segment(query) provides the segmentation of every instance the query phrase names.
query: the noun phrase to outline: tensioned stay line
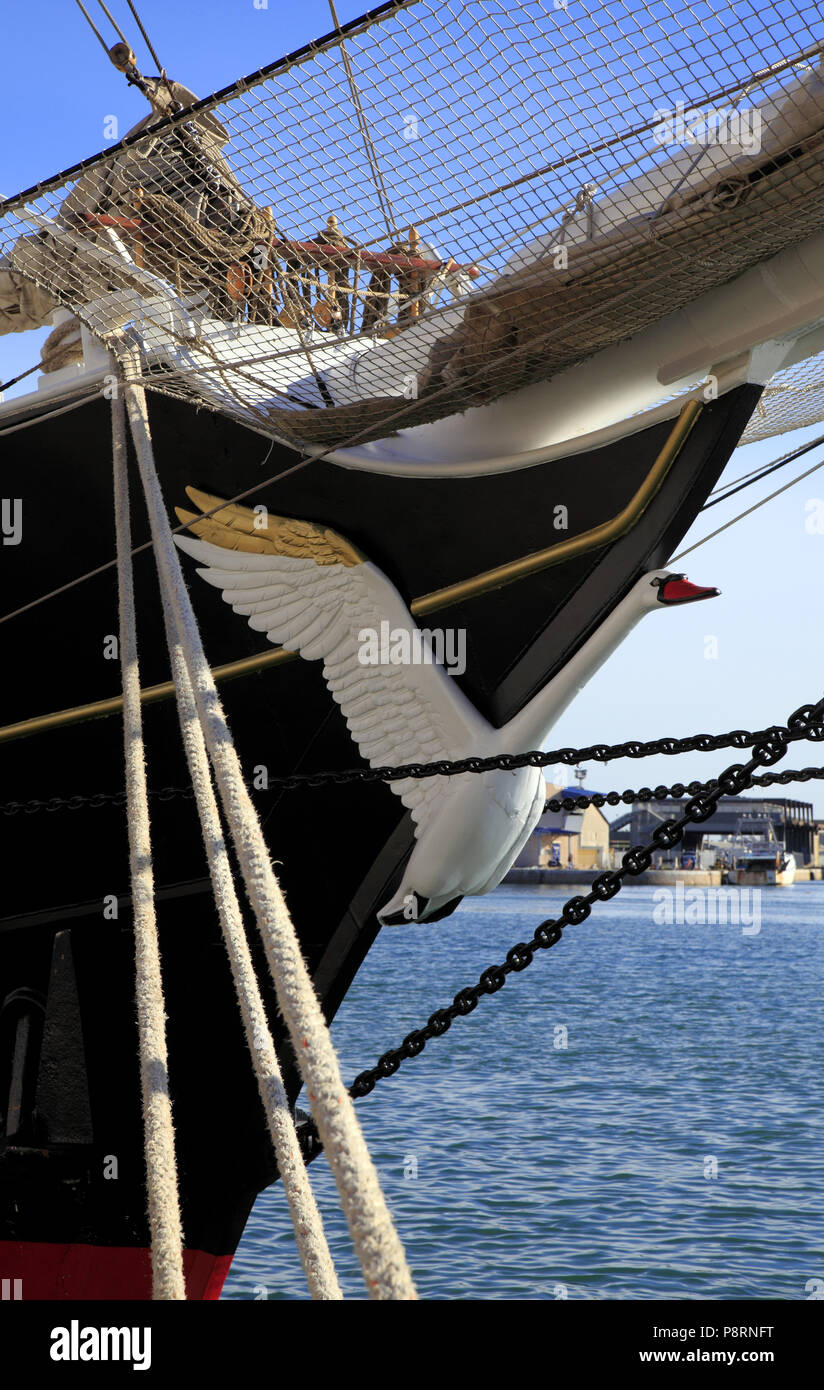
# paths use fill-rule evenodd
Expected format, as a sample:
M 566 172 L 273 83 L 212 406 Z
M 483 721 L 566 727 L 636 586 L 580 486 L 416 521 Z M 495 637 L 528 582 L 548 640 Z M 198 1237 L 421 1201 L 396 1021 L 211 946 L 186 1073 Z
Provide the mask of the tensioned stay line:
M 713 493 L 701 509 L 702 512 L 729 499 L 740 491 L 754 485 L 774 472 L 801 457 L 817 446 L 824 443 L 824 435 L 820 435 L 806 444 L 790 452 L 776 461 L 756 469 L 740 478 L 731 481 L 726 486 L 722 485 Z
M 98 40 L 107 56 L 109 56 L 109 50 L 107 45 L 81 0 L 74 0 L 81 11 L 94 34 Z
M 32 427 L 37 424 L 44 423 L 80 408 L 98 397 L 99 392 L 91 392 L 69 403 L 51 410 L 42 412 L 33 418 L 0 430 L 0 438 Z
M 157 55 L 135 5 L 131 0 L 127 0 L 129 8 L 135 20 L 150 54 L 157 67 L 159 74 L 163 75 L 165 71 Z
M 308 463 L 326 458 L 330 453 L 353 445 L 370 432 L 368 425 L 364 430 L 356 432 L 348 438 L 331 445 L 307 452 L 293 442 L 289 447 L 306 455 L 291 467 L 246 489 L 227 501 L 240 501 L 306 467 Z M 71 588 L 105 569 L 106 564 L 88 572 L 0 618 L 0 622 L 6 621 Z M 539 349 L 566 331 L 563 323 L 553 331 L 543 334 L 538 338 L 524 343 L 522 347 L 508 354 L 507 361 L 508 367 L 520 357 L 531 356 Z M 387 430 L 396 423 L 401 427 L 411 408 L 409 404 L 400 402 L 398 409 L 382 421 L 383 430 Z M 610 297 L 610 307 L 615 307 L 634 297 L 635 289 L 631 287 L 621 293 Z M 427 403 L 431 404 L 452 391 L 452 386 L 446 384 L 438 390 L 427 394 Z M 485 373 L 486 367 L 482 365 L 473 373 L 469 373 L 464 380 L 464 390 Z M 647 276 L 647 284 L 659 282 L 668 278 L 672 268 L 666 265 L 656 276 Z M 578 324 L 601 312 L 601 304 L 596 304 L 590 311 L 579 316 Z M 209 516 L 220 508 L 216 507 L 204 515 Z M 184 530 L 183 525 L 176 530 Z M 196 110 L 194 105 L 189 111 Z
M 366 427 L 340 442 L 315 451 L 285 472 L 263 480 L 221 504 L 240 501 L 313 462 L 323 460 L 329 453 L 355 445 L 370 429 Z M 114 562 L 109 563 L 78 578 L 0 618 L 2 623 L 22 613 L 111 566 Z M 519 359 L 532 354 L 540 346 L 545 345 L 567 330 L 562 326 L 543 334 L 539 338 L 511 351 L 508 355 L 508 365 Z M 383 420 L 383 426 L 387 428 L 396 424 L 400 426 L 412 407 L 407 403 Z M 636 291 L 631 287 L 609 300 L 613 307 L 632 299 Z M 483 364 L 464 378 L 465 388 L 483 375 L 486 369 Z M 452 391 L 451 385 L 447 384 L 428 395 L 430 404 Z M 656 276 L 648 276 L 647 284 L 665 281 L 671 272 L 669 267 L 664 267 Z M 579 316 L 579 324 L 599 314 L 600 306 L 596 305 Z M 203 515 L 210 516 L 220 508 L 215 508 Z M 176 530 L 186 529 L 179 526 Z
M 103 0 L 98 0 L 98 4 L 109 20 L 119 37 L 121 41 L 128 45 L 128 40 L 106 5 Z
M 353 104 L 377 194 L 380 207 L 384 217 L 387 233 L 391 240 L 397 233 L 394 214 L 366 117 L 360 93 L 345 43 L 341 39 L 340 50 Z M 336 28 L 341 29 L 334 0 L 328 0 L 331 16 Z
M 671 563 L 675 563 L 688 555 L 762 507 L 819 469 L 824 466 L 824 457 L 810 468 L 758 502 L 672 558 Z

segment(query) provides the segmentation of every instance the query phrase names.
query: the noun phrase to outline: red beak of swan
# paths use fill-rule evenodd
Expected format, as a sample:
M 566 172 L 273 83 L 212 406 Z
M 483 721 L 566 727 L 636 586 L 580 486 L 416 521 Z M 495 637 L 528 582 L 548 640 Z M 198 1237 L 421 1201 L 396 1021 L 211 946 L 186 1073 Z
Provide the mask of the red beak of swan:
M 703 587 L 689 582 L 684 575 L 674 574 L 666 577 L 660 581 L 659 588 L 658 601 L 663 604 L 670 605 L 682 604 L 717 597 L 721 591 L 714 587 Z

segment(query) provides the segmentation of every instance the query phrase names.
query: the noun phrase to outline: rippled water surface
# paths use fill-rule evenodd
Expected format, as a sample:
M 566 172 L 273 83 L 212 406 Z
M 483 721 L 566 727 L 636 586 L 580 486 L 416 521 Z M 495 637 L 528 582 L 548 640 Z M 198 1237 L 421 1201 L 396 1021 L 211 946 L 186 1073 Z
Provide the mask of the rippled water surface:
M 824 883 L 761 891 L 759 932 L 732 925 L 656 925 L 654 888 L 631 888 L 606 904 L 500 991 L 356 1105 L 422 1297 L 444 1299 L 659 1299 L 808 1298 L 807 1281 L 824 1277 L 824 1016 Z M 510 886 L 461 906 L 452 918 L 427 928 L 385 929 L 366 960 L 333 1026 L 345 1078 L 350 1079 L 532 930 L 570 894 L 550 887 Z M 277 1184 L 257 1201 L 225 1289 L 227 1298 L 307 1298 L 282 1191 Z M 324 1158 L 309 1169 L 345 1293 L 360 1298 L 364 1289 Z

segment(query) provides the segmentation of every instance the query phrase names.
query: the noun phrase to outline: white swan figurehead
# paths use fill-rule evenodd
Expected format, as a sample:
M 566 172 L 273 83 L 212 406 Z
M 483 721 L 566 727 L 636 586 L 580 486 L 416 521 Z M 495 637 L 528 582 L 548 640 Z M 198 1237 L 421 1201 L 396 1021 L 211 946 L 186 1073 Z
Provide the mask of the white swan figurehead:
M 385 575 L 339 535 L 319 525 L 254 512 L 188 488 L 189 497 L 212 516 L 202 518 L 178 508 L 178 516 L 200 538 L 176 537 L 178 546 L 201 563 L 201 577 L 222 590 L 223 598 L 271 641 L 309 660 L 322 660 L 324 678 L 364 759 L 376 767 L 522 752 L 540 746 L 567 704 L 646 611 L 714 596 L 718 591 L 688 584 L 684 576 L 658 570 L 644 575 L 561 671 L 507 724 L 498 730 L 489 724 L 433 655 L 432 638 L 417 627 L 403 599 Z M 544 809 L 544 779 L 540 768 L 400 780 L 388 783 L 410 811 L 415 825 L 415 844 L 398 889 L 377 915 L 384 924 L 431 920 L 446 915 L 463 896 L 484 894 L 499 884 L 529 838 Z M 378 633 L 392 636 L 375 660 Z

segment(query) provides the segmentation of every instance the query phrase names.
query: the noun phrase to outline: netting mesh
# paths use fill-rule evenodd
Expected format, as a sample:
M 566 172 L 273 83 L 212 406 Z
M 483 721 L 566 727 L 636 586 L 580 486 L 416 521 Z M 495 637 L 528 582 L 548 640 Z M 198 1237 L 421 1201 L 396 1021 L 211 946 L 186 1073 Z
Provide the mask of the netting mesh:
M 807 3 L 675 3 L 610 0 L 585 9 L 574 0 L 470 0 L 469 4 L 410 0 L 360 24 L 192 109 L 187 89 L 147 79 L 154 112 L 136 137 L 89 162 L 74 179 L 58 178 L 0 206 L 0 282 L 39 287 L 25 302 L 31 315 L 66 306 L 104 340 L 130 326 L 139 346 L 147 385 L 218 408 L 298 446 L 358 443 L 495 400 L 554 374 L 631 335 L 823 227 L 824 218 L 824 83 L 819 6 Z M 780 382 L 760 423 L 766 437 L 773 400 L 781 429 L 794 421 Z
M 824 419 L 824 354 L 819 354 L 776 374 L 766 388 L 740 443 L 745 444 L 769 438 L 777 434 L 815 424 Z

